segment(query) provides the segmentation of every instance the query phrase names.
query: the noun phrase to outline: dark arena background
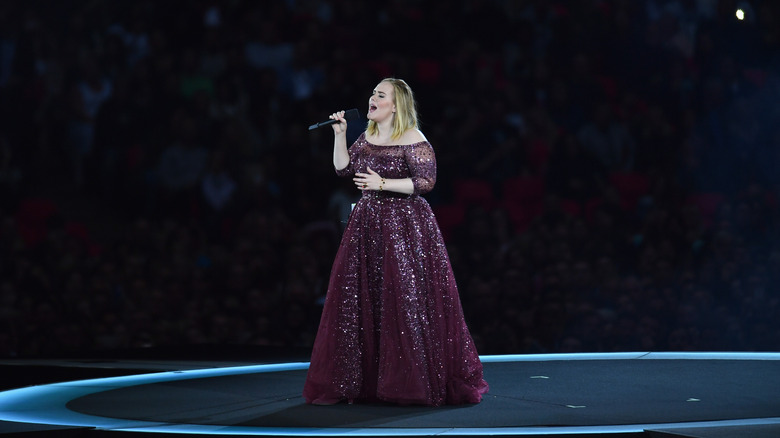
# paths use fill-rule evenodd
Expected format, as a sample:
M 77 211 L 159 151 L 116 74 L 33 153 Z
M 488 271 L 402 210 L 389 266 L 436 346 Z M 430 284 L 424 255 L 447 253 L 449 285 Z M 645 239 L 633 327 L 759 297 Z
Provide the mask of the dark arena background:
M 780 430 L 780 2 L 765 0 L 396 0 L 259 0 L 4 0 L 0 2 L 0 435 L 30 437 L 202 436 L 456 436 L 779 437 Z M 332 170 L 332 129 L 306 130 L 338 109 L 358 108 L 364 118 L 370 92 L 380 79 L 403 77 L 416 92 L 423 131 L 437 152 L 438 181 L 428 198 L 444 235 L 469 325 L 492 389 L 479 405 L 435 408 L 382 405 L 307 406 L 300 395 L 335 251 L 357 190 Z M 350 124 L 349 143 L 363 130 L 363 121 Z

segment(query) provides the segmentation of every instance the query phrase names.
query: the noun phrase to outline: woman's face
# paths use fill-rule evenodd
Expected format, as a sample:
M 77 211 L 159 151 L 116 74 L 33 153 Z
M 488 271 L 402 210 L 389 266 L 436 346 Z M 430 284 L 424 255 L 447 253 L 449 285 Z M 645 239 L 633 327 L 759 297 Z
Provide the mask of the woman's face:
M 383 81 L 376 86 L 369 100 L 369 106 L 367 118 L 376 122 L 380 122 L 392 118 L 395 112 L 394 97 L 394 88 L 389 82 Z

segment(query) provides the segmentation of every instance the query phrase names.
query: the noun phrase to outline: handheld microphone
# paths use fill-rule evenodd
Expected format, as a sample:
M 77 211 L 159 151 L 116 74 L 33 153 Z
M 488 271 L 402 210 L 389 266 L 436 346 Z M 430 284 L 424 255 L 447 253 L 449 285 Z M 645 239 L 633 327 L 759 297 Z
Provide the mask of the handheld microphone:
M 345 110 L 344 119 L 348 121 L 358 119 L 360 116 L 358 110 L 354 108 L 346 111 Z M 339 121 L 334 119 L 329 119 L 329 120 L 314 124 L 309 126 L 308 130 L 313 130 L 319 128 L 323 126 L 328 126 L 334 124 L 339 123 Z

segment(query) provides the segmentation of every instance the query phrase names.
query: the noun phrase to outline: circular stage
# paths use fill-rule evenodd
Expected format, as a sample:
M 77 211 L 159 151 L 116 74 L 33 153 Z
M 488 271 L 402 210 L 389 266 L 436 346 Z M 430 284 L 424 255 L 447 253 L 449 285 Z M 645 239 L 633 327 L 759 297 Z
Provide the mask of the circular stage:
M 772 436 L 780 436 L 780 353 L 637 353 L 483 356 L 484 372 L 491 389 L 480 404 L 439 408 L 369 404 L 314 406 L 304 404 L 301 393 L 308 363 L 293 363 L 200 369 L 85 380 L 29 387 L 0 392 L 0 421 L 117 431 L 189 434 L 280 436 L 485 436 L 490 435 L 547 436 L 656 433 L 660 436 L 715 436 L 722 431 L 771 431 Z

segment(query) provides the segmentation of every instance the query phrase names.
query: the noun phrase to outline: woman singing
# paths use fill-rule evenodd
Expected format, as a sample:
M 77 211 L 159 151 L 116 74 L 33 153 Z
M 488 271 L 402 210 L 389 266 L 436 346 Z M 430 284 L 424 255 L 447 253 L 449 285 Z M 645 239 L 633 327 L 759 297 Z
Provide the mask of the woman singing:
M 422 196 L 433 188 L 436 178 L 436 162 L 432 147 L 418 127 L 416 104 L 411 88 L 402 79 L 383 79 L 375 88 L 369 100 L 367 129 L 348 150 L 346 143 L 347 124 L 343 111 L 332 114 L 334 137 L 333 162 L 338 176 L 350 176 L 362 194 L 350 216 L 333 265 L 326 298 L 303 393 L 307 403 L 324 404 L 385 401 L 390 403 L 430 405 L 478 403 L 488 388 L 474 343 L 465 322 L 456 284 L 444 241 L 430 206 Z

